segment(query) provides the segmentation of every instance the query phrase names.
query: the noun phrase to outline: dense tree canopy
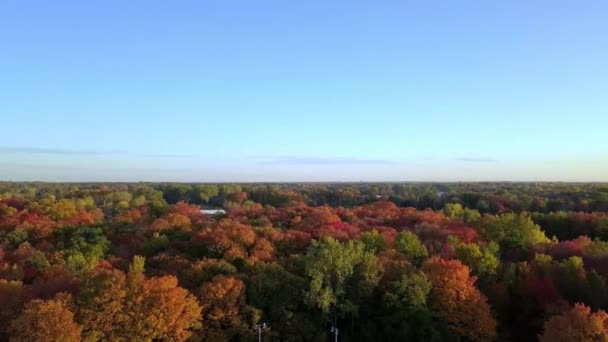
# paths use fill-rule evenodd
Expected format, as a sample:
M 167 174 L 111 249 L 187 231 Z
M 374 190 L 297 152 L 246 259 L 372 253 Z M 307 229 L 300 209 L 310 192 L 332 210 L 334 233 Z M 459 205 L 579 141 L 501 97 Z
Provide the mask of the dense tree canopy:
M 247 341 L 256 338 L 255 324 L 267 323 L 262 333 L 266 339 L 281 341 L 328 341 L 332 327 L 338 327 L 340 341 L 594 341 L 607 339 L 608 278 L 608 187 L 603 184 L 530 183 L 377 184 L 82 184 L 0 183 L 0 340 L 27 341 Z M 226 213 L 206 214 L 200 209 L 224 209 Z

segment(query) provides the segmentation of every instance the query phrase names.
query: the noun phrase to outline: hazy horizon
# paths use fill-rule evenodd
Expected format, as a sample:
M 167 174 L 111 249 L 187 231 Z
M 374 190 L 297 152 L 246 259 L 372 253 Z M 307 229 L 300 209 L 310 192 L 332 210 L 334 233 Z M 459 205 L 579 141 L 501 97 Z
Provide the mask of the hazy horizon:
M 608 105 L 605 92 L 608 81 L 608 4 L 604 2 L 573 3 L 557 1 L 489 3 L 466 1 L 455 3 L 428 3 L 392 1 L 370 3 L 309 1 L 304 3 L 272 1 L 154 3 L 109 1 L 99 4 L 72 1 L 58 2 L 33 1 L 0 3 L 0 114 L 3 130 L 0 140 L 0 181 L 111 182 L 382 182 L 521 181 L 608 182 Z

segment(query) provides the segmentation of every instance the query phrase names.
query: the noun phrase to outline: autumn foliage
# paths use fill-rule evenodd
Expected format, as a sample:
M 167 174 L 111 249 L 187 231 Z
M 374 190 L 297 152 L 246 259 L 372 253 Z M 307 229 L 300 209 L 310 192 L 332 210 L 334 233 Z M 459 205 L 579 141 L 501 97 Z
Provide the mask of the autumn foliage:
M 608 314 L 602 310 L 594 312 L 588 307 L 582 304 L 576 304 L 571 310 L 560 315 L 553 317 L 546 322 L 544 326 L 544 334 L 538 337 L 541 342 L 593 341 L 608 341 Z
M 287 341 L 328 341 L 332 326 L 340 328 L 339 341 L 608 341 L 608 189 L 599 185 L 515 184 L 82 184 L 77 185 L 0 183 L 0 341 L 248 341 L 256 339 L 255 324 L 266 323 L 262 340 Z M 202 209 L 225 209 L 217 214 L 203 214 Z
M 71 297 L 68 295 L 60 294 L 53 299 L 45 300 L 34 300 L 26 304 L 20 315 L 12 321 L 9 331 L 10 335 L 10 341 L 15 342 L 45 341 L 60 342 L 76 342 L 81 340 L 81 335 L 82 327 L 74 321 L 74 315 L 70 308 Z
M 446 260 L 436 257 L 432 257 L 421 268 L 433 285 L 430 295 L 431 310 L 435 316 L 447 322 L 449 329 L 455 334 L 476 341 L 492 341 L 496 335 L 496 323 L 486 299 L 474 285 L 476 278 L 469 276 L 469 268 L 456 260 Z

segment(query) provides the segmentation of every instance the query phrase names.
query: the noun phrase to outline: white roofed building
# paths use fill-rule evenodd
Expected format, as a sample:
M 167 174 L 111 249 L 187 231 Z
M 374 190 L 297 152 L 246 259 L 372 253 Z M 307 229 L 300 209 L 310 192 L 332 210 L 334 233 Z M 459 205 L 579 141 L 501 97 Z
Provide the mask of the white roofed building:
M 200 212 L 204 215 L 211 215 L 226 214 L 226 211 L 223 209 L 201 209 Z

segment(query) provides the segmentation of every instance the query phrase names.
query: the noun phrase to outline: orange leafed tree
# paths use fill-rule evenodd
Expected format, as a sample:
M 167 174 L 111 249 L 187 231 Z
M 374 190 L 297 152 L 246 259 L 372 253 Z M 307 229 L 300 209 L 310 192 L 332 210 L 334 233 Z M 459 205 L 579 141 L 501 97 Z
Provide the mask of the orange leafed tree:
M 162 232 L 171 228 L 171 225 L 166 219 L 162 218 L 158 218 L 151 223 L 150 230 L 153 232 Z
M 84 326 L 83 337 L 86 340 L 112 340 L 118 339 L 118 333 L 116 328 L 126 319 L 123 307 L 127 294 L 125 274 L 117 270 L 109 270 L 99 269 L 86 280 L 79 293 L 76 303 L 78 308 L 77 313 L 77 320 Z
M 170 276 L 147 278 L 144 274 L 144 257 L 136 256 L 133 260 L 126 278 L 126 295 L 123 310 L 126 319 L 121 322 L 120 334 L 128 340 L 135 340 L 150 341 L 154 340 L 185 341 L 191 334 L 189 330 L 198 323 L 201 311 L 196 298 L 185 289 L 178 287 L 177 278 Z
M 171 214 L 167 215 L 166 219 L 169 224 L 169 226 L 175 228 L 186 229 L 190 227 L 192 223 L 190 219 L 186 216 L 182 214 L 178 213 L 169 213 Z
M 200 291 L 200 297 L 204 310 L 203 309 L 205 319 L 220 326 L 231 326 L 234 322 L 238 320 L 240 309 L 244 302 L 244 283 L 240 280 L 231 276 L 217 275 L 209 282 L 202 285 Z
M 538 337 L 540 342 L 544 342 L 597 341 L 608 341 L 608 314 L 604 311 L 592 312 L 590 308 L 582 304 L 576 304 L 571 310 L 557 316 L 551 318 L 544 324 L 544 334 Z
M 195 297 L 186 290 L 178 286 L 177 278 L 173 276 L 152 277 L 145 281 L 143 289 L 144 297 L 141 308 L 141 312 L 152 326 L 156 327 L 155 338 L 168 341 L 185 341 L 190 337 L 191 333 L 189 329 L 196 325 L 200 319 L 201 309 Z
M 249 251 L 254 245 L 256 241 L 256 234 L 252 227 L 232 220 L 227 219 L 214 226 L 206 229 L 198 233 L 196 237 L 196 241 L 211 251 L 218 257 L 222 257 L 230 261 L 237 259 L 244 259 L 248 257 Z M 268 252 L 269 246 L 262 246 Z M 264 253 L 264 250 L 259 251 Z
M 433 286 L 430 295 L 430 303 L 432 312 L 434 316 L 446 322 L 450 330 L 456 334 L 474 341 L 492 341 L 496 335 L 496 322 L 491 313 L 490 307 L 485 298 L 474 285 L 476 278 L 469 275 L 469 268 L 457 260 L 447 260 L 437 257 L 433 257 L 424 263 L 422 269 L 431 281 Z
M 79 309 L 78 319 L 85 327 L 84 336 L 86 340 L 150 341 L 154 340 L 173 341 L 184 341 L 189 338 L 191 334 L 190 329 L 195 328 L 200 318 L 201 310 L 196 298 L 186 290 L 178 286 L 177 278 L 171 276 L 155 277 L 149 278 L 144 275 L 144 259 L 136 256 L 127 275 L 118 270 L 102 271 L 92 277 L 83 287 L 79 295 L 78 305 Z
M 82 328 L 74 321 L 74 314 L 70 311 L 69 306 L 70 296 L 63 293 L 57 295 L 54 299 L 48 300 L 34 300 L 28 303 L 20 315 L 11 322 L 9 333 L 11 342 L 25 342 L 38 341 L 61 342 L 75 342 L 80 341 Z

